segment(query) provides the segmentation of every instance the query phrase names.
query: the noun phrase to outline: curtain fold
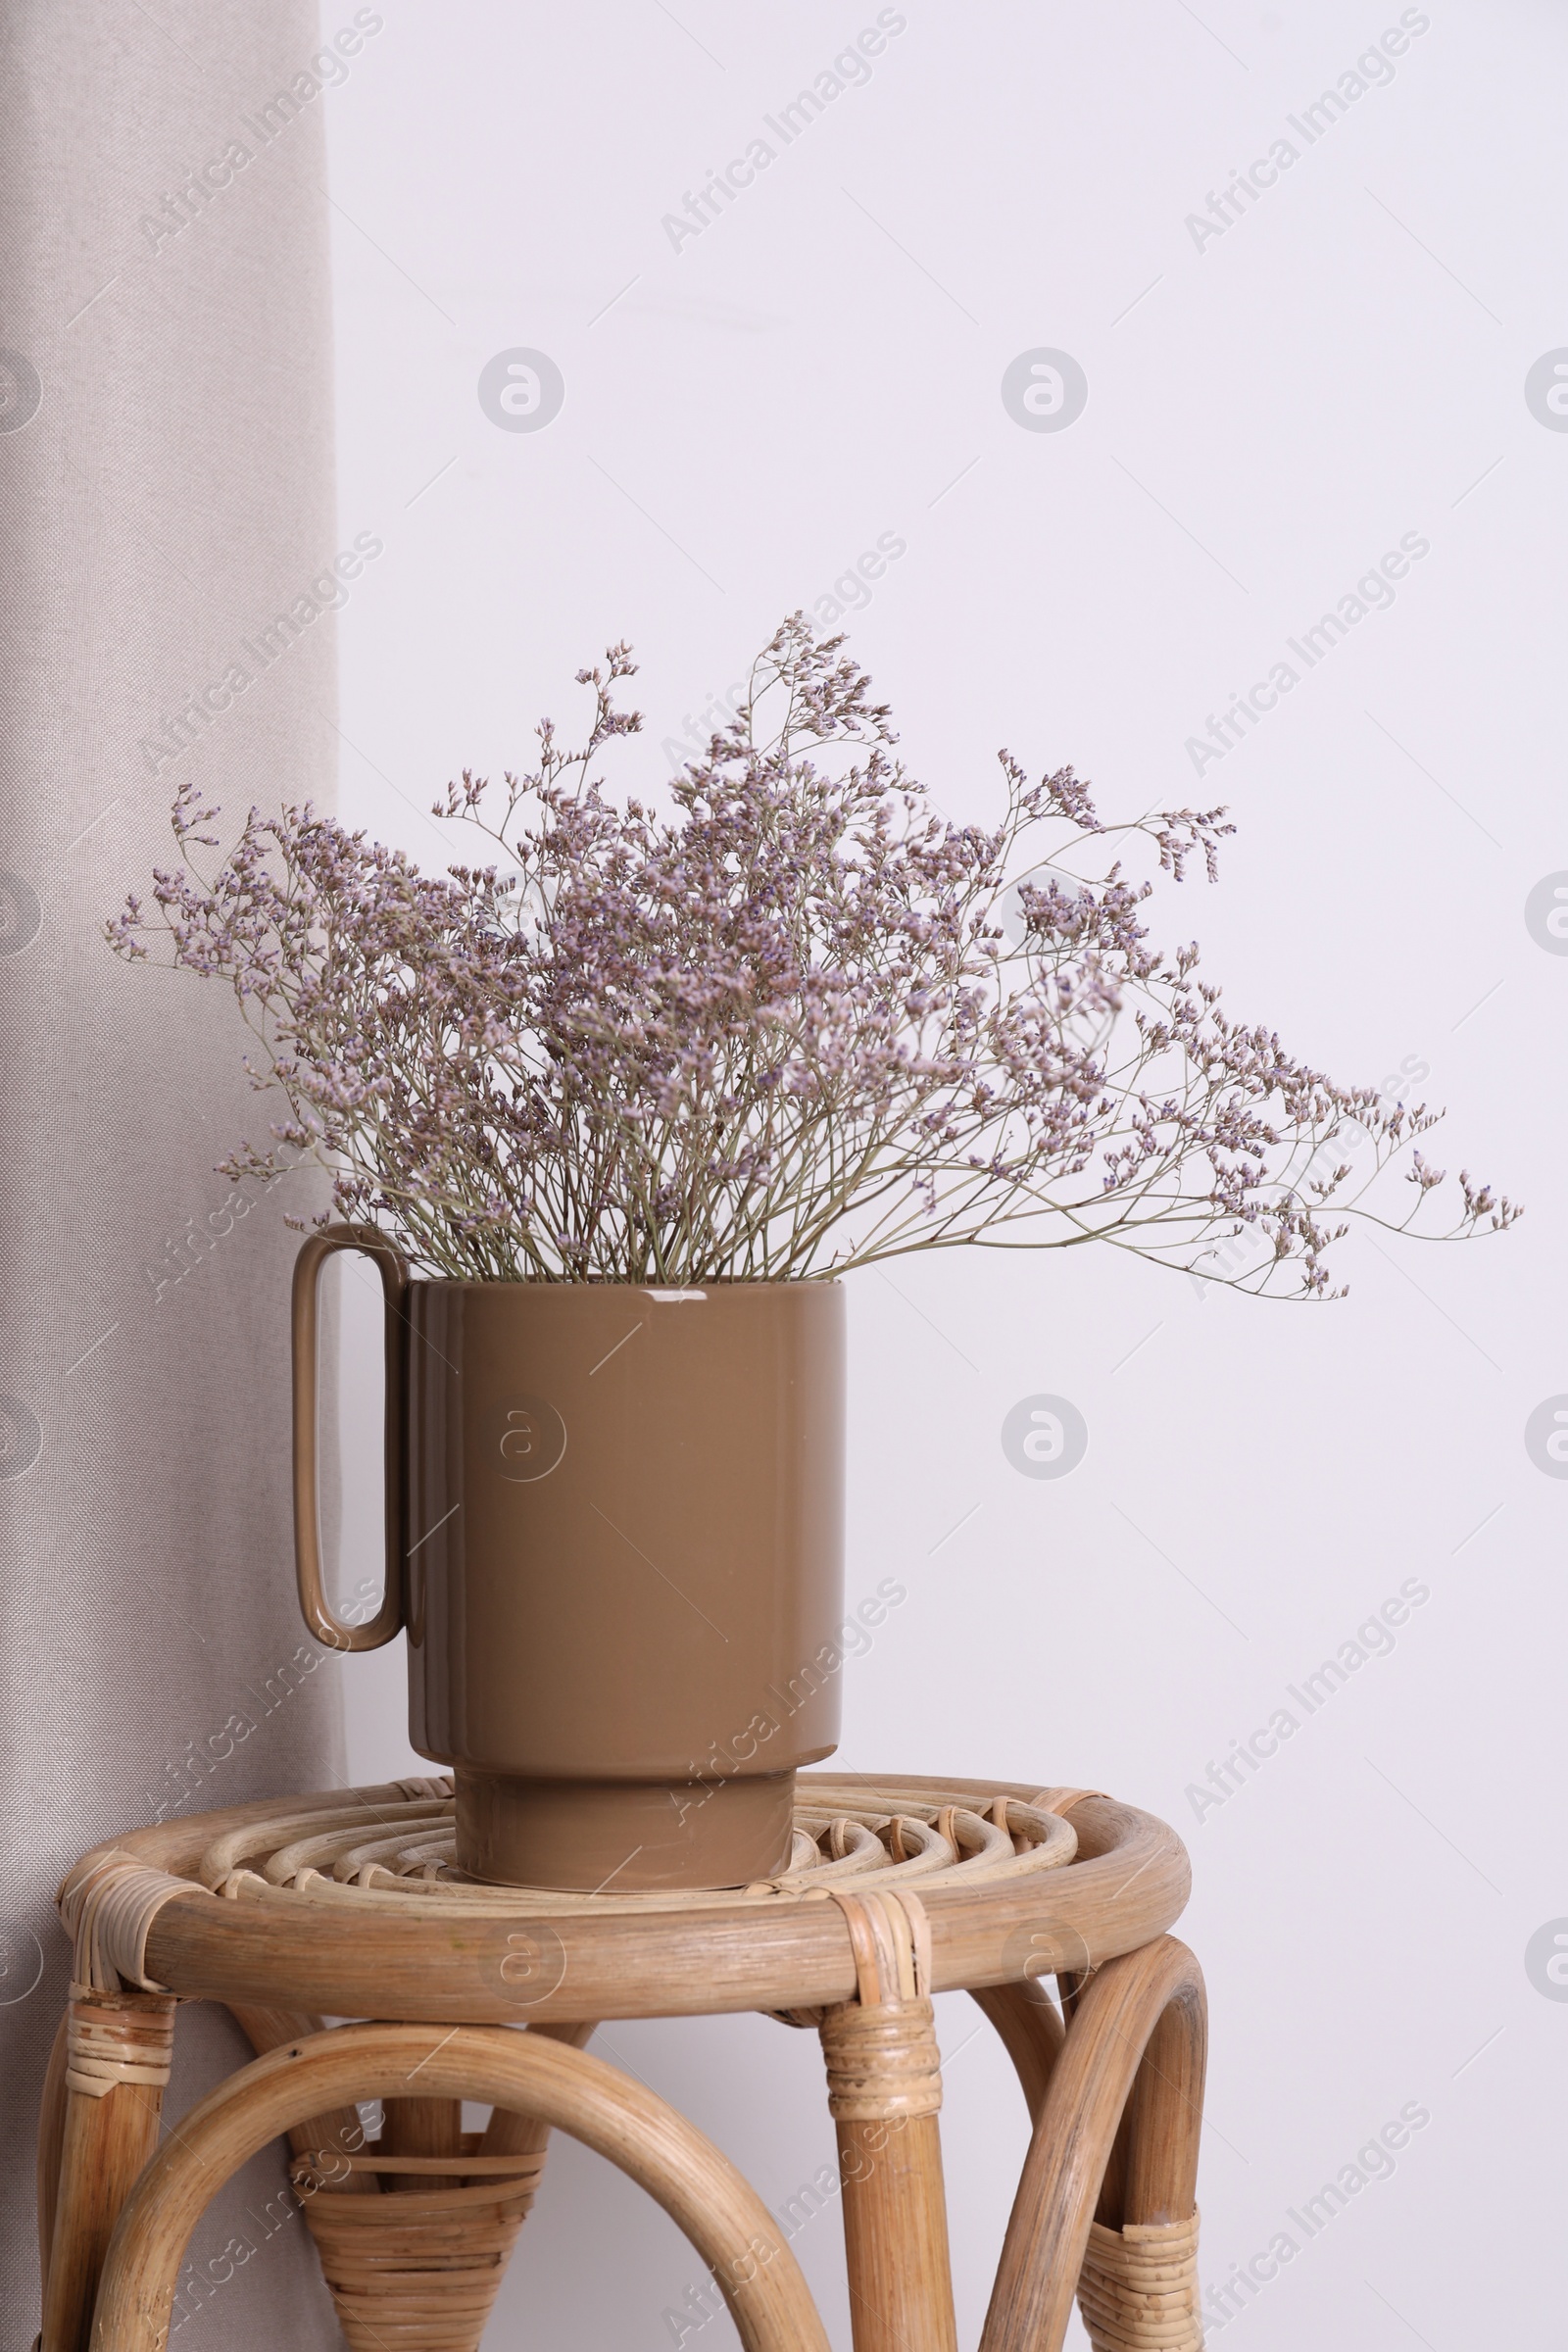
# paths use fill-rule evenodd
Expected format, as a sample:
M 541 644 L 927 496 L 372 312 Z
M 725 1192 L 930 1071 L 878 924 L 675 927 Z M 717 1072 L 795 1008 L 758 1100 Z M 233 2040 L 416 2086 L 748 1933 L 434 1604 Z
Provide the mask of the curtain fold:
M 7 0 L 0 21 L 0 1527 L 6 1591 L 0 1672 L 0 2070 L 7 2093 L 0 2176 L 0 2345 L 27 2347 L 37 2325 L 31 2119 L 68 1972 L 51 1894 L 74 1857 L 120 1827 L 341 1779 L 336 1665 L 306 1642 L 293 1596 L 288 1496 L 287 1290 L 293 1248 L 279 1193 L 230 1187 L 214 1164 L 270 1115 L 242 1076 L 243 1028 L 231 998 L 187 976 L 122 964 L 102 941 L 101 923 L 172 855 L 168 805 L 186 780 L 223 806 L 225 832 L 252 804 L 331 800 L 336 754 L 332 597 L 311 593 L 334 560 L 326 193 L 318 29 L 313 2 Z M 301 2222 L 279 2204 L 277 2161 L 223 2199 L 195 2239 L 172 2341 L 310 2347 L 338 2341 Z M 245 2053 L 226 2018 L 184 2009 L 172 2113 Z

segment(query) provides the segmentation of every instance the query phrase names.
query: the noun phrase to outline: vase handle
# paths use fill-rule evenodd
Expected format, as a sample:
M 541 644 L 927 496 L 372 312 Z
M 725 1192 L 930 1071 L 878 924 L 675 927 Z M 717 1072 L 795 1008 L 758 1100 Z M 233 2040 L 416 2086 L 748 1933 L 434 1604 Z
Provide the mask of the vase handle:
M 401 1465 L 406 1263 L 393 1242 L 372 1226 L 338 1225 L 311 1235 L 302 1246 L 293 1272 L 292 1306 L 294 1532 L 299 1600 L 309 1631 L 324 1647 L 363 1652 L 385 1644 L 403 1626 Z M 319 1272 L 327 1256 L 342 1250 L 355 1250 L 374 1259 L 380 1272 L 385 1305 L 385 1590 L 376 1617 L 362 1625 L 342 1624 L 327 1605 L 321 1576 L 318 1485 L 317 1391 Z

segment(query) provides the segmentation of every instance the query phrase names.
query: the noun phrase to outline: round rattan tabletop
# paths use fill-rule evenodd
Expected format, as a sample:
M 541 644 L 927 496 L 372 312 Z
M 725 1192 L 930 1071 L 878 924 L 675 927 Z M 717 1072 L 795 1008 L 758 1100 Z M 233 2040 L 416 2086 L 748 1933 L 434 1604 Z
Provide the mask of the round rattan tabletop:
M 1186 1853 L 1176 1834 L 1152 1816 L 1090 1790 L 1013 1783 L 818 1773 L 800 1777 L 792 1862 L 783 1876 L 744 1889 L 694 1893 L 571 1893 L 475 1884 L 455 1871 L 451 1784 L 442 1777 L 277 1799 L 134 1830 L 92 1849 L 61 1887 L 61 1913 L 76 1939 L 76 1982 L 226 2001 L 282 2003 L 332 2016 L 499 2024 L 805 2008 L 852 1999 L 858 1975 L 849 1920 L 837 1896 L 886 1893 L 911 1899 L 929 1933 L 931 1988 L 976 1988 L 1089 1968 L 1152 1942 L 1180 1916 L 1190 1886 Z

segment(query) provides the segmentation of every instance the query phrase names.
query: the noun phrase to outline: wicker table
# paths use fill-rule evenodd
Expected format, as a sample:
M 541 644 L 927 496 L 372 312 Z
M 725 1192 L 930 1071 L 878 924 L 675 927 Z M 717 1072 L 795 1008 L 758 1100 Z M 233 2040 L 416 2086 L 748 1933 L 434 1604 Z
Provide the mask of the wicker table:
M 745 1891 L 682 1895 L 553 1894 L 462 1883 L 453 1872 L 450 1784 L 433 1779 L 252 1805 L 137 1831 L 93 1850 L 65 1881 L 60 1909 L 75 1943 L 74 1982 L 46 2084 L 38 2153 L 46 2352 L 151 2352 L 165 2343 L 183 2248 L 209 2198 L 258 2149 L 286 2132 L 299 2193 L 350 2345 L 473 2352 L 558 2127 L 609 2157 L 664 2205 L 711 2270 L 749 2352 L 828 2352 L 822 2326 L 779 2224 L 717 2148 L 644 2085 L 581 2048 L 599 2020 L 759 2010 L 820 2033 L 837 2133 L 856 2352 L 955 2352 L 931 1992 L 968 1988 L 1012 2056 L 1034 2126 L 982 2340 L 982 2352 L 1056 2352 L 1076 2293 L 1098 2352 L 1195 2352 L 1200 2345 L 1194 2199 L 1205 2044 L 1203 1986 L 1194 1956 L 1166 1935 L 1188 1893 L 1187 1856 L 1173 1832 L 1145 1813 L 1081 1789 L 805 1775 L 790 1872 Z M 157 2142 L 177 2001 L 226 2002 L 260 2053 Z M 385 2101 L 380 2139 L 365 2141 L 356 2102 Z M 483 2133 L 461 2132 L 463 2099 L 493 2105 Z M 373 2020 L 322 2030 L 322 2016 Z

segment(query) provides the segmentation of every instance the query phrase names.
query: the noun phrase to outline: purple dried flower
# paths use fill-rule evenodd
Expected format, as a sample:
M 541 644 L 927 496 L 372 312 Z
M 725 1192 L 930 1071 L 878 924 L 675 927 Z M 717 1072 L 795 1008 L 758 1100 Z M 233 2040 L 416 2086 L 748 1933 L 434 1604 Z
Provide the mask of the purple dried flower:
M 466 771 L 437 810 L 484 833 L 498 861 L 425 876 L 405 858 L 302 808 L 250 818 L 210 881 L 195 870 L 192 847 L 215 847 L 218 812 L 187 783 L 172 812 L 184 865 L 154 877 L 155 917 L 133 898 L 106 933 L 131 958 L 161 932 L 173 964 L 229 982 L 263 1052 L 252 1082 L 281 1091 L 291 1114 L 222 1164 L 236 1178 L 315 1159 L 333 1170 L 338 1212 L 383 1225 L 427 1271 L 464 1278 L 655 1281 L 824 1276 L 910 1250 L 957 1245 L 1064 1248 L 1095 1237 L 1182 1267 L 1247 1226 L 1267 1244 L 1237 1285 L 1261 1291 L 1290 1263 L 1305 1296 L 1328 1296 L 1321 1211 L 1350 1181 L 1350 1152 L 1372 1145 L 1367 1177 L 1434 1121 L 1293 1061 L 1272 1033 L 1229 1021 L 1191 946 L 1157 954 L 1138 918 L 1152 886 L 1109 869 L 1085 879 L 1074 862 L 1102 835 L 1144 836 L 1176 882 L 1196 853 L 1212 878 L 1225 811 L 1172 810 L 1109 829 L 1070 768 L 1035 783 L 1004 753 L 1004 811 L 995 829 L 945 824 L 890 751 L 896 739 L 861 671 L 796 613 L 758 659 L 747 704 L 672 787 L 673 812 L 609 801 L 590 768 L 603 748 L 641 725 L 613 697 L 634 666 L 624 644 L 578 677 L 596 696 L 587 744 L 568 753 L 543 721 L 535 771 L 505 776 L 492 821 L 490 784 Z M 1465 1176 L 1455 1233 L 1506 1226 L 1518 1211 Z M 1002 903 L 1020 864 L 1021 941 L 1010 944 Z M 1413 1215 L 1443 1179 L 1412 1155 Z

